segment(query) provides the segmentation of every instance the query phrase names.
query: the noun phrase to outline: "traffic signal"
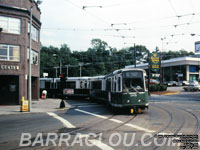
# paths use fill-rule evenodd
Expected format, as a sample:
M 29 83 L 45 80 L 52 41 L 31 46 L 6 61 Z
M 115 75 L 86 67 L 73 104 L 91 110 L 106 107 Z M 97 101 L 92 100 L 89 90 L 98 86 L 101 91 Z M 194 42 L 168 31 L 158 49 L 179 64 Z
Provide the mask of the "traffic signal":
M 60 86 L 61 84 L 61 89 L 65 88 L 66 86 L 66 75 L 65 74 L 61 74 L 60 77 L 60 84 L 61 82 Z

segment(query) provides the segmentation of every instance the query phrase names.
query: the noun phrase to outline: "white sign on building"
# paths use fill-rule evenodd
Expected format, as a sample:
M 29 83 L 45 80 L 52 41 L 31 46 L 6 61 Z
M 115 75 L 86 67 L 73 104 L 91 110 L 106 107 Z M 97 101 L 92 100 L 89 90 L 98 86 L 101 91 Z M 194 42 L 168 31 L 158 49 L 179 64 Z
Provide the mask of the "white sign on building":
M 198 42 L 195 42 L 195 53 L 200 53 L 200 41 L 196 41 Z

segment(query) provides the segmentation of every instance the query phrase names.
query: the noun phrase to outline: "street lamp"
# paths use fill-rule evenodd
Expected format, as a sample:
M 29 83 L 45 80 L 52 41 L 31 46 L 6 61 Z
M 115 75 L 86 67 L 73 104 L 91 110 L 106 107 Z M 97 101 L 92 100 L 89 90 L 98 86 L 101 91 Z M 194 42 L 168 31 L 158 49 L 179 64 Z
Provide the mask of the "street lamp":
M 32 74 L 31 69 L 32 55 L 31 56 L 32 52 L 31 54 L 32 48 L 32 9 L 33 7 L 31 3 L 30 12 L 30 19 L 29 34 L 29 57 L 28 72 L 28 87 L 29 85 L 28 89 L 28 93 L 29 107 L 29 112 L 31 111 L 32 95 L 32 81 L 31 76 Z M 32 3 L 35 1 L 30 2 Z
M 34 0 L 31 1 L 30 14 L 30 20 L 29 35 L 29 57 L 28 72 L 28 93 L 29 109 L 28 108 L 29 112 L 31 111 L 32 95 L 32 81 L 31 76 L 32 74 L 31 69 L 32 55 L 31 56 L 32 52 L 31 54 L 32 48 L 32 30 L 31 32 L 32 28 L 32 18 L 33 16 L 32 11 L 33 7 L 32 3 L 34 3 Z M 35 3 L 38 5 L 42 3 L 42 2 L 43 1 L 39 0 Z

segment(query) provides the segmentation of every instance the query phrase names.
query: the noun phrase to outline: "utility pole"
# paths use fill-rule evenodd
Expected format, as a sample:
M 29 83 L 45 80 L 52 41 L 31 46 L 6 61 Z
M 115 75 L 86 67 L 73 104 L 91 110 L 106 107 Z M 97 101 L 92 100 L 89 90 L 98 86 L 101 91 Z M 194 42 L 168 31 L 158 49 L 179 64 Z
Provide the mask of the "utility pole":
M 80 78 L 82 75 L 82 66 L 81 65 L 83 64 L 80 64 Z
M 67 65 L 67 78 L 68 76 L 68 69 L 69 65 Z
M 163 41 L 167 38 L 165 37 L 160 39 L 162 40 L 162 49 L 160 55 L 160 82 L 162 85 L 164 77 L 164 71 L 163 73 L 164 68 L 164 66 L 162 70 L 162 59 L 163 55 L 162 57 L 163 49 Z
M 62 73 L 62 62 L 61 58 L 59 58 L 60 66 L 60 76 Z
M 32 27 L 32 10 L 33 6 L 31 6 L 30 11 L 30 20 L 29 35 L 29 57 L 28 72 L 28 95 L 29 107 L 28 111 L 29 109 L 29 113 L 31 110 L 32 96 L 32 88 L 31 90 L 32 86 L 32 81 L 31 76 L 32 74 L 31 69 L 32 55 L 31 56 L 32 52 L 31 54 L 32 48 L 32 31 L 31 33 Z
M 135 67 L 136 69 L 136 46 L 134 42 L 134 59 L 135 63 L 134 61 Z
M 148 94 L 150 97 L 150 80 L 151 70 L 150 66 L 151 68 L 150 61 L 150 52 L 148 52 Z

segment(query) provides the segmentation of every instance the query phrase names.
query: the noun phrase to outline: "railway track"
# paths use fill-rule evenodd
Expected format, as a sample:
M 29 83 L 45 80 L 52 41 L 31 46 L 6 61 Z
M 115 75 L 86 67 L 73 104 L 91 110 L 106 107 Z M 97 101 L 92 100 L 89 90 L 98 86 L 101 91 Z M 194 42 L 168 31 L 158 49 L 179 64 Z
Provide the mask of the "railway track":
M 156 135 L 160 133 L 162 133 L 171 125 L 173 118 L 173 116 L 171 112 L 165 108 L 162 107 L 157 105 L 150 105 L 152 106 L 160 109 L 164 111 L 168 114 L 169 118 L 169 119 L 165 126 L 164 126 L 158 131 L 153 134 L 152 137 L 149 137 L 145 139 L 144 140 L 145 143 L 151 141 L 149 140 L 153 140 Z M 198 135 L 200 129 L 200 125 L 199 121 L 198 116 L 194 113 L 185 109 L 177 107 L 174 107 L 174 108 L 185 112 L 189 114 L 194 118 L 194 122 L 196 122 L 195 125 L 193 134 L 196 135 Z M 178 134 L 181 130 L 185 124 L 185 116 L 177 129 L 176 127 L 176 130 L 172 131 L 173 134 Z M 140 141 L 138 144 L 137 142 L 134 146 L 129 148 L 128 150 L 139 149 L 140 149 L 142 148 L 138 146 L 142 146 Z M 156 150 L 160 148 L 161 148 L 161 147 L 154 145 L 152 146 L 151 147 L 151 148 L 147 147 L 150 149 L 152 149 Z
M 166 109 L 162 107 L 154 105 L 152 105 L 150 106 L 156 107 L 162 110 L 163 110 L 168 114 L 169 118 L 169 119 L 165 126 L 163 127 L 158 131 L 152 134 L 153 135 L 149 137 L 144 139 L 144 140 L 142 141 L 147 142 L 153 139 L 154 137 L 155 136 L 160 133 L 164 131 L 171 123 L 173 118 L 172 113 Z M 142 146 L 141 143 L 142 145 L 141 141 L 137 143 L 132 147 L 128 148 L 128 150 L 132 150 L 138 148 L 140 147 L 138 146 Z

